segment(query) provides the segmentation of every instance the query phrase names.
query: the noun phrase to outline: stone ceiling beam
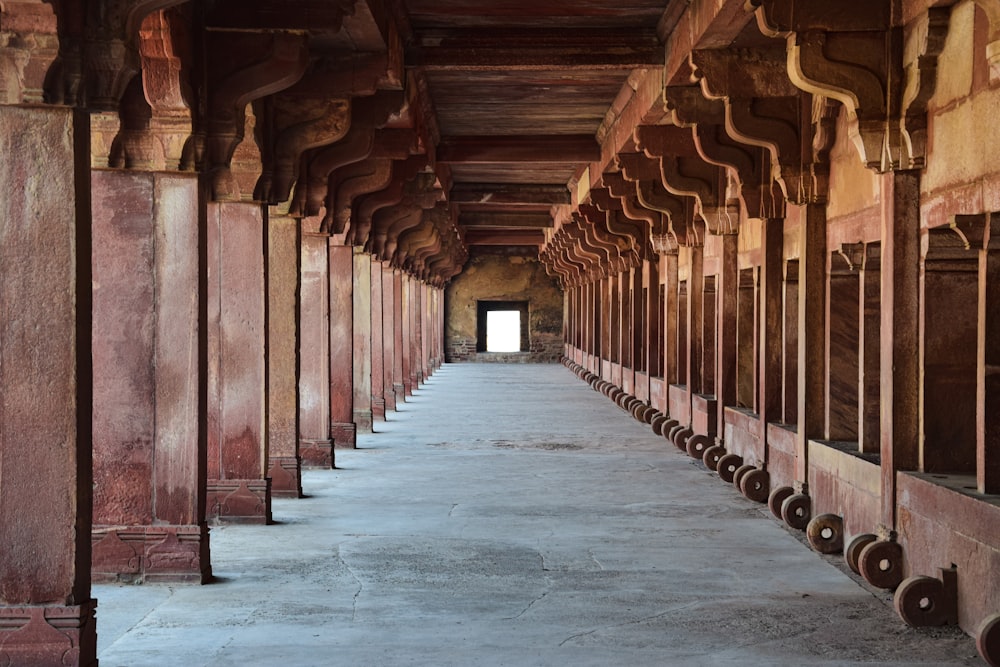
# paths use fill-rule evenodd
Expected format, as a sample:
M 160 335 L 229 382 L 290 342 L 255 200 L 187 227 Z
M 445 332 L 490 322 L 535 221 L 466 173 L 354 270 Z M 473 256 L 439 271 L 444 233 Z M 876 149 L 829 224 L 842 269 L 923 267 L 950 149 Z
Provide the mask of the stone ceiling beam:
M 577 70 L 630 70 L 638 68 L 663 66 L 665 52 L 654 31 L 628 31 L 618 30 L 586 31 L 579 30 L 561 31 L 532 29 L 512 30 L 464 30 L 429 30 L 419 33 L 411 46 L 406 49 L 406 67 L 435 71 L 492 71 Z
M 460 136 L 443 138 L 437 148 L 437 162 L 444 163 L 484 164 L 525 162 L 540 163 L 551 163 L 591 162 L 600 159 L 600 147 L 592 135 L 543 135 L 539 136 Z

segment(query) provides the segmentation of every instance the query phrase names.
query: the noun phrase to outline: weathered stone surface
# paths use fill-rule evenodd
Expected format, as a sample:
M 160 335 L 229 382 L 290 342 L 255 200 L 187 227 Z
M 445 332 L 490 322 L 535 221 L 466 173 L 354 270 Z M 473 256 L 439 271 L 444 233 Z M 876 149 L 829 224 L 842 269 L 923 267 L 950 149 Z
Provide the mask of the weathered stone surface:
M 464 271 L 445 290 L 445 320 L 446 360 L 450 362 L 476 359 L 477 305 L 478 300 L 499 301 L 529 301 L 529 323 L 530 353 L 526 360 L 550 362 L 557 361 L 562 354 L 562 297 L 558 288 L 537 261 L 525 257 L 483 254 L 471 260 Z
M 234 520 L 245 521 L 250 515 L 263 522 L 270 518 L 270 489 L 264 482 L 266 424 L 265 419 L 265 301 L 263 231 L 264 211 L 260 205 L 249 203 L 213 203 L 208 206 L 208 360 L 208 479 L 221 488 L 216 494 L 209 493 L 208 516 L 223 520 L 231 510 Z M 258 495 L 257 502 L 251 502 L 248 484 Z
M 297 356 L 300 336 L 300 326 L 296 316 L 298 305 L 299 286 L 298 255 L 299 249 L 298 220 L 274 214 L 269 217 L 267 229 L 267 281 L 268 304 L 267 371 L 268 375 L 267 408 L 268 476 L 272 478 L 272 494 L 297 497 L 302 493 L 298 462 L 299 404 Z
M 91 323 L 89 129 L 87 117 L 69 108 L 17 108 L 0 106 L 0 188 L 5 193 L 0 202 L 0 481 L 0 617 L 0 661 L 31 664 L 69 662 L 94 663 L 96 654 L 96 638 L 90 589 L 91 469 Z M 65 629 L 57 630 L 50 619 L 66 618 Z

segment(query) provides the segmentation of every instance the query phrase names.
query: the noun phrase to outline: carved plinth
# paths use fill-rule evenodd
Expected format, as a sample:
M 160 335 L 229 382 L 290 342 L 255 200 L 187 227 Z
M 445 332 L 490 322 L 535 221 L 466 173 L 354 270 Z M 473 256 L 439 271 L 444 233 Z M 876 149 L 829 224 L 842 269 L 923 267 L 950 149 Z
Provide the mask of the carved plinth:
M 272 456 L 269 460 L 269 466 L 267 477 L 271 479 L 271 497 L 290 497 L 297 498 L 302 497 L 301 474 L 301 458 L 297 456 Z
M 159 582 L 207 583 L 211 578 L 209 538 L 207 526 L 185 525 L 181 526 L 154 526 L 120 527 L 95 526 L 92 535 L 93 550 L 92 563 L 92 580 L 96 583 L 130 583 Z
M 384 410 L 386 413 L 390 411 L 396 411 L 397 407 L 396 404 L 396 393 L 391 387 L 386 389 L 383 400 Z
M 369 409 L 356 409 L 352 413 L 356 432 L 361 433 L 372 433 L 373 429 L 373 411 Z
M 333 440 L 329 439 L 322 440 L 300 439 L 299 444 L 299 452 L 301 459 L 303 468 L 314 468 L 330 469 L 334 467 Z
M 96 665 L 97 640 L 95 615 L 97 600 L 92 600 L 77 606 L 10 606 L 0 607 L 0 665 Z
M 405 402 L 405 397 L 407 393 L 408 393 L 404 384 L 402 383 L 393 383 L 393 391 L 394 393 L 396 406 L 397 406 Z
M 208 480 L 207 489 L 207 519 L 227 523 L 271 524 L 272 520 L 271 509 L 271 478 L 263 479 L 237 480 Z
M 372 409 L 373 419 L 377 419 L 384 420 L 386 413 L 386 403 L 384 398 L 380 396 L 373 396 L 372 401 Z
M 356 437 L 357 429 L 355 423 L 331 423 L 330 428 L 335 449 L 356 448 Z

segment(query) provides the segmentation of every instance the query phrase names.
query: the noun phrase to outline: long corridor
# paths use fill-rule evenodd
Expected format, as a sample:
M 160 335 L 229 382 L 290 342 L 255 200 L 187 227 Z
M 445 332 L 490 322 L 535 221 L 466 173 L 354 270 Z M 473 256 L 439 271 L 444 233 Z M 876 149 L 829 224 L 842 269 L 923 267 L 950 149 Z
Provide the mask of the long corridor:
M 755 505 L 559 365 L 453 364 L 444 366 L 372 435 L 359 436 L 359 449 L 337 452 L 338 470 L 305 473 L 305 499 L 274 501 L 275 526 L 218 526 L 212 529 L 214 583 L 204 586 L 96 586 L 101 667 L 184 666 L 432 665 L 436 667 L 484 665 L 980 665 L 974 641 L 955 627 L 929 631 L 909 628 L 894 614 L 888 594 L 871 592 L 846 574 L 838 558 L 819 556 L 770 516 L 765 505 Z

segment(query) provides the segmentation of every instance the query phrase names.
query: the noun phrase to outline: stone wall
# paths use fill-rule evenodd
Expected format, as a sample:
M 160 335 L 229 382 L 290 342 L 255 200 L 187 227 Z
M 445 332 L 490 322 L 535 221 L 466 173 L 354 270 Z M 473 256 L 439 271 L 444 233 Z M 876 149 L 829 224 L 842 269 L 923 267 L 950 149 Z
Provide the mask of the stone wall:
M 557 362 L 563 354 L 563 296 L 557 282 L 547 274 L 543 266 L 535 258 L 518 255 L 492 254 L 473 254 L 463 272 L 448 286 L 445 296 L 445 341 L 447 362 L 478 361 Z M 500 301 L 528 301 L 530 350 L 518 353 L 477 353 L 477 304 L 479 300 Z

